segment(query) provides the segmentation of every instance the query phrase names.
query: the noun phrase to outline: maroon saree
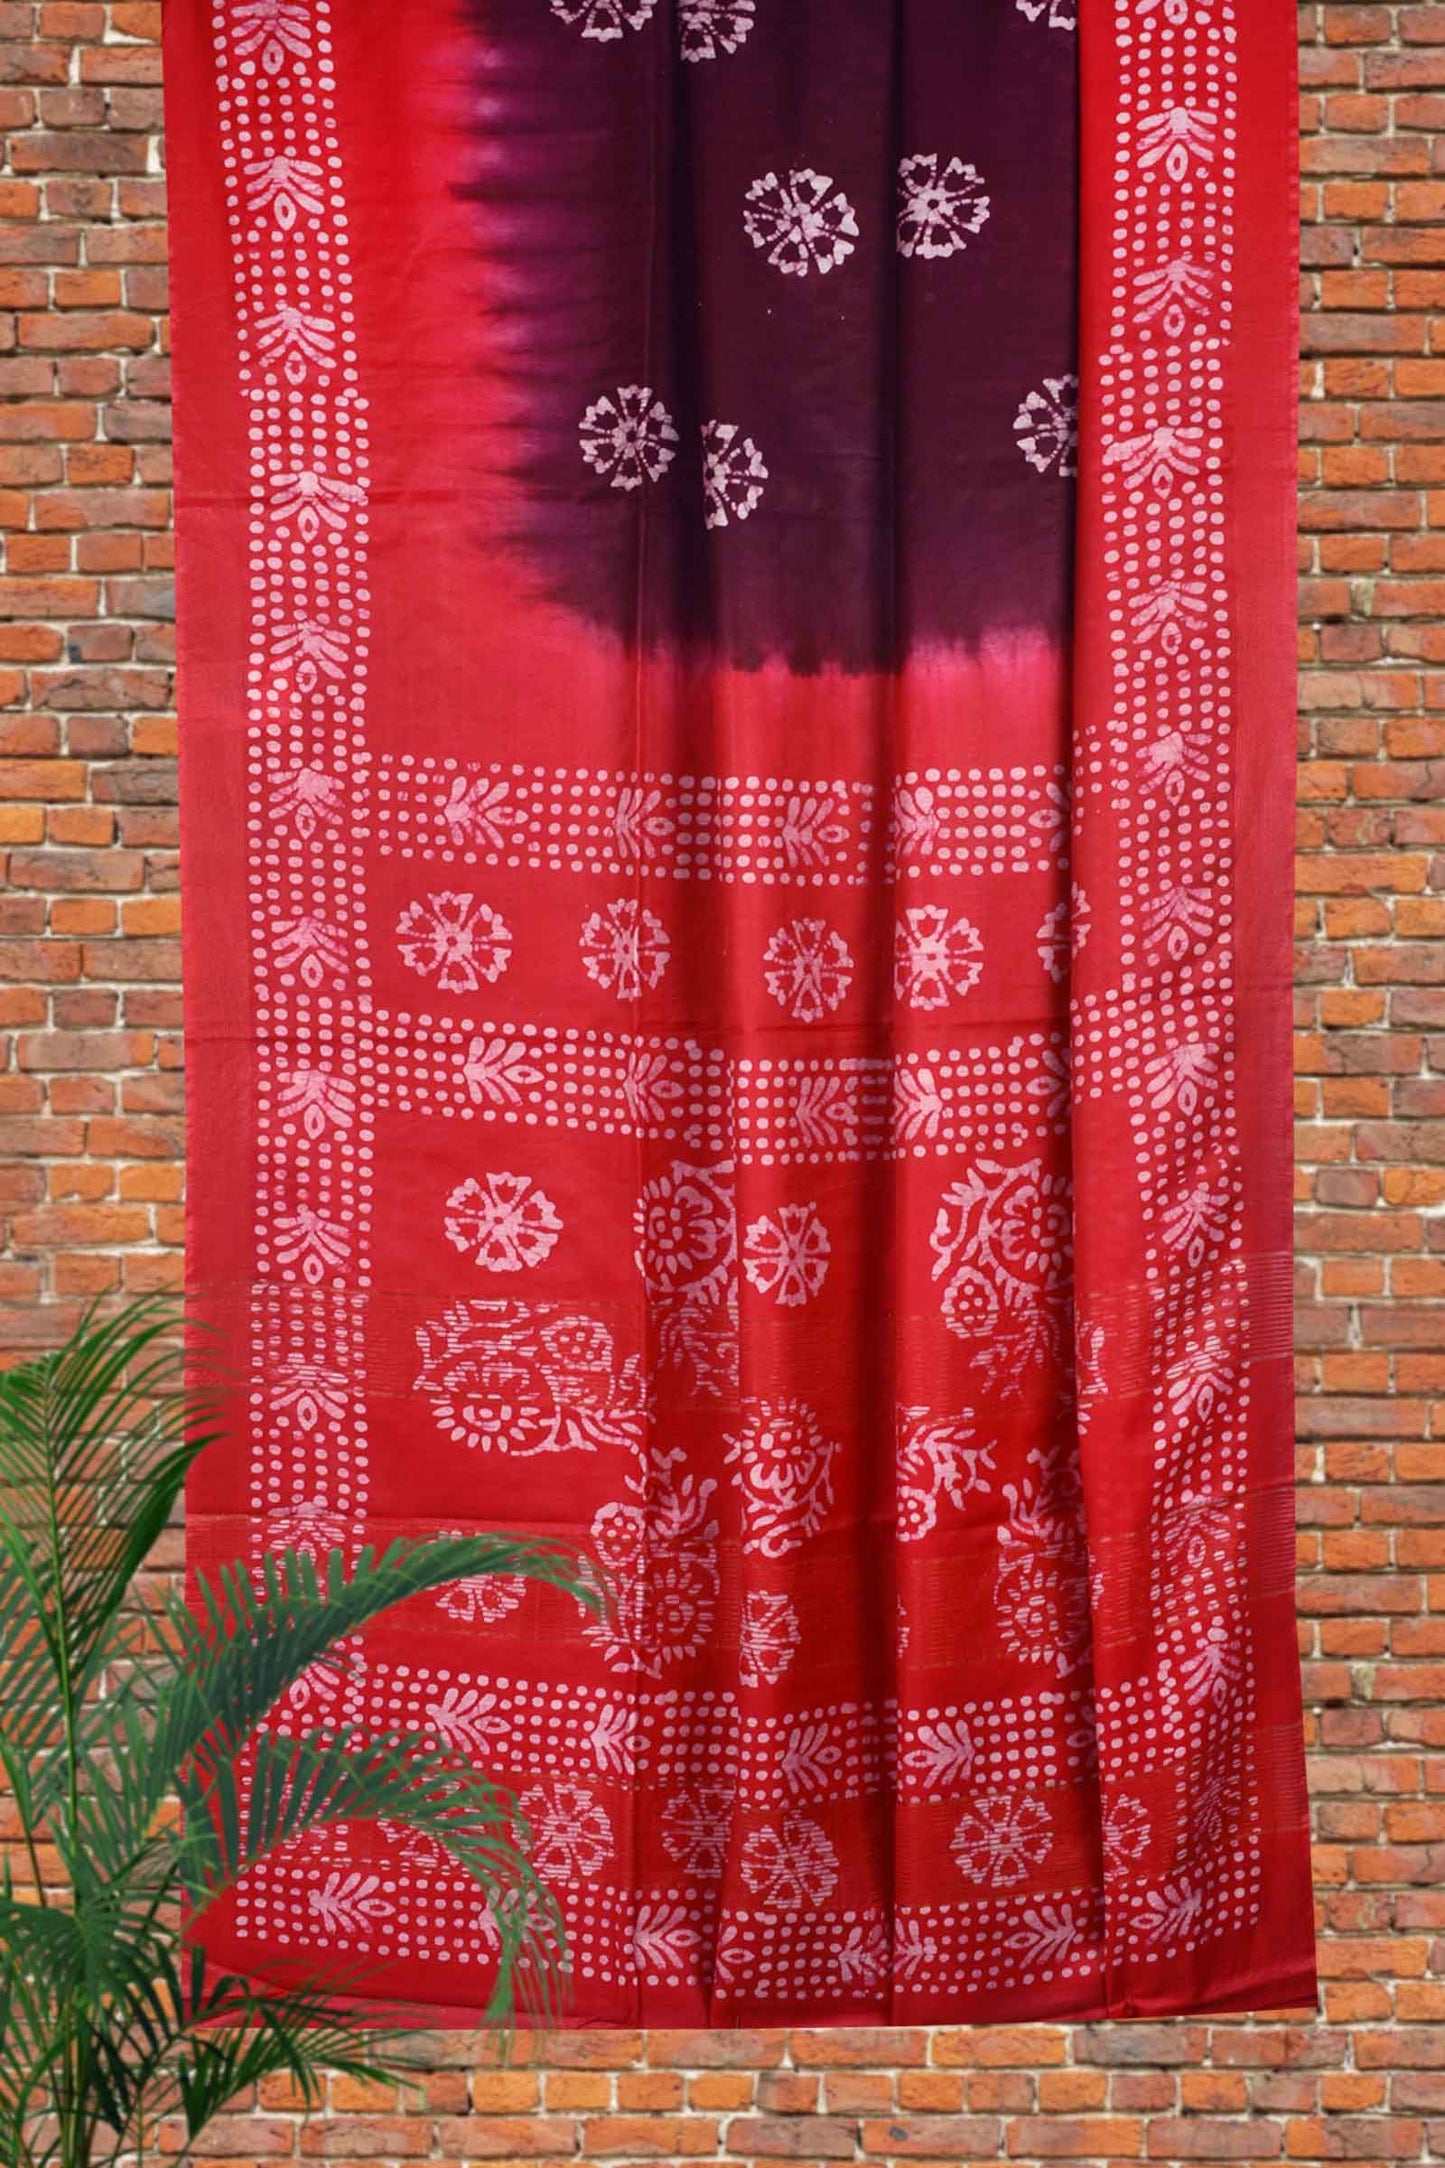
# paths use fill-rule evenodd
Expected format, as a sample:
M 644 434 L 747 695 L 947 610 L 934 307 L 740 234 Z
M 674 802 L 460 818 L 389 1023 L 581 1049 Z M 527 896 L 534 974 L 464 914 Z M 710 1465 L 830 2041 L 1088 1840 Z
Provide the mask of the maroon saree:
M 1315 1992 L 1292 1574 L 1287 1021 L 1292 662 L 1293 12 L 1279 0 L 170 0 L 166 24 L 176 283 L 194 1308 L 224 1331 L 244 1383 L 189 1499 L 196 1563 L 490 1526 L 576 1539 L 614 1590 L 604 1618 L 518 1580 L 462 1582 L 390 1619 L 276 1720 L 415 1726 L 474 1756 L 514 1791 L 533 1861 L 564 1909 L 578 2025 L 1076 2018 L 1306 2003 Z M 305 1956 L 445 2015 L 485 2003 L 497 1932 L 473 1888 L 437 1851 L 359 1826 L 299 1845 L 253 1873 L 224 1918 L 222 1954 L 260 1977 Z

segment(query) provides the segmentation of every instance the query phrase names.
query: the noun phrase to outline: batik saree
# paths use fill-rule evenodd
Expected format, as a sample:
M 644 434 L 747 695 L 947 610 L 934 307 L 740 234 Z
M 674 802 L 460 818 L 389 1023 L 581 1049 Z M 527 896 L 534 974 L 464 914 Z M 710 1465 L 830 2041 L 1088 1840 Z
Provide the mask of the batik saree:
M 390 1617 L 277 1720 L 420 1728 L 506 1784 L 568 1933 L 572 2023 L 693 2026 L 1120 2016 L 1307 2002 L 1314 1992 L 1291 1564 L 1286 893 L 1291 809 L 1292 8 L 1272 0 L 169 0 L 165 22 L 176 274 L 193 1309 L 221 1332 L 240 1384 L 189 1498 L 195 1563 L 494 1528 L 576 1541 L 611 1594 L 602 1616 L 517 1578 L 462 1581 Z M 479 2009 L 496 1966 L 496 1921 L 436 1847 L 355 1825 L 255 1870 L 216 1929 L 220 1953 L 262 1979 L 303 1958 L 444 2015 Z

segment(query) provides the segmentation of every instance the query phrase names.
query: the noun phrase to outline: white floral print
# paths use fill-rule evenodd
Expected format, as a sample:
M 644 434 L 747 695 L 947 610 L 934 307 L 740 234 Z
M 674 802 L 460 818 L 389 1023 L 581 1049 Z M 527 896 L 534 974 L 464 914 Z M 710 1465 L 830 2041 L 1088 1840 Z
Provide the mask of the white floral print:
M 499 1301 L 455 1302 L 438 1317 L 417 1328 L 416 1338 L 423 1365 L 414 1389 L 427 1397 L 439 1429 L 455 1442 L 470 1449 L 522 1458 L 547 1453 L 615 1447 L 637 1450 L 643 1435 L 644 1401 L 640 1357 L 619 1352 L 610 1329 L 600 1321 L 558 1305 Z
M 1016 0 L 1017 10 L 1033 23 L 1044 19 L 1050 28 L 1073 30 L 1077 25 L 1076 9 L 1079 0 Z
M 955 1829 L 950 1848 L 965 1878 L 976 1885 L 1005 1889 L 1017 1886 L 1048 1854 L 1052 1841 L 1051 1819 L 1043 1801 L 1033 1797 L 1001 1794 L 981 1798 L 962 1815 Z
M 595 1876 L 613 1855 L 615 1846 L 609 1813 L 587 1786 L 556 1776 L 523 1792 L 518 1803 L 530 1833 L 532 1863 L 538 1875 L 567 1888 Z
M 579 28 L 584 38 L 605 42 L 621 38 L 626 30 L 639 30 L 647 23 L 654 11 L 655 0 L 551 0 L 552 11 L 562 22 Z
M 741 1497 L 744 1549 L 774 1559 L 791 1552 L 820 1529 L 833 1500 L 831 1467 L 839 1447 L 827 1437 L 814 1411 L 796 1398 L 774 1402 L 758 1400 L 744 1403 L 741 1428 L 726 1435 L 726 1461 Z
M 898 252 L 905 258 L 943 259 L 965 249 L 970 238 L 978 234 L 989 217 L 990 201 L 976 167 L 953 156 L 944 163 L 939 153 L 925 153 L 903 158 L 899 167 Z
M 1037 952 L 1048 975 L 1055 984 L 1063 984 L 1068 977 L 1072 960 L 1086 946 L 1091 920 L 1090 908 L 1082 890 L 1075 886 L 1068 897 L 1046 914 L 1036 932 Z
M 752 437 L 741 434 L 739 425 L 713 419 L 703 426 L 703 481 L 706 528 L 715 529 L 746 520 L 760 503 L 770 473 Z
M 770 939 L 764 954 L 766 988 L 784 1009 L 799 1022 L 810 1023 L 837 1009 L 846 998 L 853 979 L 853 959 L 844 939 L 821 919 L 798 919 L 779 928 Z
M 637 1000 L 643 991 L 655 988 L 663 976 L 670 958 L 670 940 L 660 919 L 634 899 L 621 899 L 590 915 L 582 925 L 580 937 L 581 960 L 589 978 L 624 1002 Z
M 935 1255 L 934 1278 L 943 1280 L 942 1309 L 948 1330 L 977 1345 L 984 1373 L 1000 1381 L 1004 1393 L 1017 1393 L 1024 1369 L 1060 1358 L 1067 1325 L 1072 1262 L 1071 1188 L 1067 1176 L 1048 1172 L 1038 1159 L 1012 1165 L 990 1159 L 977 1161 L 943 1196 L 930 1241 Z
M 702 1880 L 716 1880 L 724 1871 L 736 1795 L 728 1786 L 702 1785 L 696 1790 L 682 1790 L 669 1799 L 662 1812 L 660 1832 L 666 1852 L 689 1875 Z
M 860 230 L 853 207 L 842 190 L 834 191 L 832 177 L 805 166 L 790 171 L 785 180 L 771 170 L 752 183 L 747 192 L 747 208 L 744 215 L 745 230 L 755 246 L 766 251 L 767 261 L 786 275 L 805 276 L 814 270 L 825 275 L 851 255 Z
M 701 62 L 736 52 L 747 39 L 755 20 L 755 0 L 677 0 L 681 57 L 687 62 Z
M 1143 1802 L 1131 1795 L 1121 1794 L 1107 1801 L 1102 1823 L 1102 1836 L 1106 1876 L 1111 1880 L 1126 1878 L 1147 1851 L 1150 1835 L 1150 1824 Z
M 707 1166 L 675 1160 L 668 1171 L 644 1185 L 635 1213 L 636 1263 L 646 1287 L 663 1360 L 689 1370 L 699 1391 L 717 1397 L 735 1386 L 738 1370 L 739 1290 L 734 1166 L 730 1160 Z
M 1042 387 L 1029 392 L 1018 409 L 1014 425 L 1020 448 L 1030 465 L 1042 474 L 1055 473 L 1062 477 L 1072 477 L 1077 471 L 1079 381 L 1076 375 L 1070 374 L 1045 379 Z
M 527 1176 L 499 1171 L 486 1174 L 480 1181 L 472 1177 L 454 1189 L 448 1197 L 445 1230 L 451 1244 L 487 1270 L 510 1272 L 532 1268 L 542 1263 L 554 1248 L 564 1225 L 553 1203 Z
M 717 1486 L 711 1479 L 700 1480 L 687 1469 L 683 1451 L 653 1448 L 626 1482 L 630 1497 L 600 1507 L 591 1524 L 592 1548 L 612 1598 L 605 1612 L 585 1627 L 586 1638 L 599 1647 L 610 1667 L 628 1676 L 660 1677 L 667 1665 L 695 1655 L 712 1631 L 720 1582 L 717 1560 L 718 1525 L 710 1505 Z
M 1076 1463 L 1061 1453 L 1039 1451 L 1029 1456 L 1038 1476 L 1003 1488 L 1010 1515 L 998 1528 L 995 1602 L 1003 1645 L 1021 1661 L 1048 1667 L 1064 1679 L 1087 1660 L 1090 1644 L 1091 1609 L 1081 1484 Z
M 615 489 L 629 492 L 661 478 L 674 460 L 678 436 L 671 414 L 649 386 L 627 385 L 598 398 L 584 413 L 579 432 L 583 460 Z
M 739 1676 L 747 1687 L 776 1684 L 788 1670 L 800 1644 L 801 1630 L 797 1609 L 786 1594 L 754 1590 L 746 1596 L 742 1614 L 739 1653 Z
M 512 935 L 504 919 L 488 905 L 476 902 L 471 892 L 442 891 L 408 906 L 398 921 L 397 932 L 401 960 L 425 978 L 435 978 L 441 990 L 456 993 L 473 993 L 484 983 L 494 983 L 506 969 L 512 957 Z
M 795 1810 L 784 1817 L 780 1829 L 768 1825 L 750 1835 L 742 1850 L 741 1861 L 742 1880 L 764 1905 L 788 1910 L 823 1903 L 833 1892 L 840 1876 L 837 1852 L 822 1826 Z
M 897 1455 L 897 1531 L 901 1540 L 919 1540 L 935 1528 L 942 1499 L 960 1509 L 971 1492 L 987 1492 L 993 1465 L 994 1444 L 978 1440 L 971 1412 L 938 1416 L 925 1407 L 903 1405 L 897 1409 L 896 1449 Z
M 931 1010 L 948 1006 L 951 1001 L 962 998 L 976 986 L 982 974 L 982 938 L 976 926 L 963 915 L 952 919 L 944 905 L 928 905 L 909 909 L 898 923 L 895 936 L 894 985 L 896 995 L 914 1009 Z
M 750 1223 L 744 1241 L 744 1268 L 749 1283 L 761 1293 L 771 1293 L 780 1307 L 799 1307 L 820 1291 L 826 1277 L 831 1251 L 830 1238 L 813 1204 L 783 1204 L 775 1213 Z

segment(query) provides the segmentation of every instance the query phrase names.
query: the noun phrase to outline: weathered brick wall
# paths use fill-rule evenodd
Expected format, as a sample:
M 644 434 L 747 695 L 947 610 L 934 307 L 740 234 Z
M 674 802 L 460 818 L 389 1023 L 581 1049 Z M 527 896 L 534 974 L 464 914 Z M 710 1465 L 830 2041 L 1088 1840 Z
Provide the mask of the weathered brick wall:
M 229 2158 L 511 2157 L 1322 2161 L 1445 2158 L 1445 1461 L 1437 1399 L 1445 1385 L 1445 5 L 1311 3 L 1301 9 L 1305 95 L 1301 965 L 1302 1621 L 1313 1734 L 1325 2000 L 1321 2021 L 853 2034 L 592 2036 L 526 2044 L 506 2071 L 469 2039 L 433 2042 L 414 2095 L 378 2101 L 338 2083 L 331 2122 L 299 2139 L 282 2092 L 217 2127 L 212 2150 Z M 49 1336 L 84 1295 L 173 1279 L 179 1223 L 178 1029 L 158 16 L 145 0 L 0 0 L 0 535 L 0 837 L 10 876 L 0 908 L 0 1344 L 15 1350 Z

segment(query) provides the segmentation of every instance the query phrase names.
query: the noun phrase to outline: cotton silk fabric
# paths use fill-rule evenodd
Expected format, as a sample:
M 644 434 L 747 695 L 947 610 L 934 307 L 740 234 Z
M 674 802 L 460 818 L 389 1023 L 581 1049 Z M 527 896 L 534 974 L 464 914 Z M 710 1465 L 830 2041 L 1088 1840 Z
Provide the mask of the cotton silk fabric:
M 276 1714 L 281 1725 L 418 1728 L 514 1792 L 521 1834 L 566 1920 L 574 2025 L 763 2025 L 1081 2018 L 1309 2003 L 1314 1983 L 1292 1572 L 1287 998 L 1292 659 L 1293 11 L 1275 0 L 169 0 L 165 25 L 176 281 L 193 1312 L 221 1331 L 239 1383 L 188 1501 L 194 1566 L 488 1528 L 575 1541 L 610 1594 L 603 1615 L 511 1576 L 461 1581 L 390 1616 Z M 262 1980 L 305 1966 L 458 2021 L 487 2002 L 498 1936 L 478 1889 L 430 1842 L 352 1825 L 309 1838 L 256 1870 L 207 1925 L 216 1954 Z

